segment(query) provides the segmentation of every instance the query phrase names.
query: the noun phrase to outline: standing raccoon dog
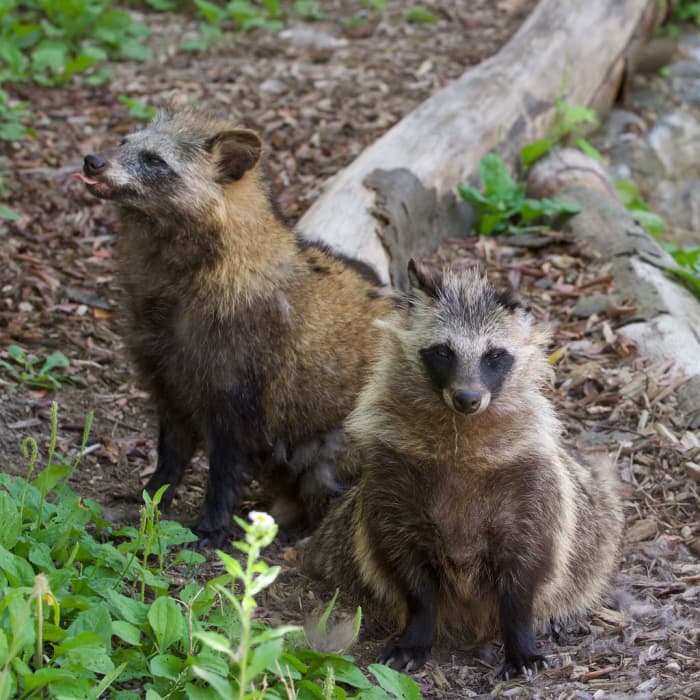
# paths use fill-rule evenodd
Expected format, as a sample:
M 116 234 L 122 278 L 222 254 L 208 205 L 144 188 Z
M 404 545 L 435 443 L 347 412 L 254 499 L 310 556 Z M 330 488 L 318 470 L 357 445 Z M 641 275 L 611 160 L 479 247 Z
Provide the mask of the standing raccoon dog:
M 370 320 L 388 313 L 391 306 L 369 274 L 317 246 L 302 243 L 276 215 L 259 164 L 262 147 L 258 134 L 197 110 L 163 112 L 145 129 L 126 137 L 118 148 L 106 154 L 85 156 L 82 180 L 93 195 L 115 202 L 119 213 L 118 274 L 126 299 L 126 342 L 154 398 L 159 418 L 158 466 L 146 488 L 151 494 L 168 482 L 167 503 L 197 447 L 203 443 L 209 454 L 209 474 L 204 509 L 195 531 L 213 543 L 225 536 L 247 479 L 280 445 L 292 447 L 339 428 L 353 406 L 380 335 Z M 290 479 L 305 480 L 297 466 L 288 468 Z
M 477 271 L 431 273 L 410 263 L 413 290 L 403 315 L 377 323 L 384 331 L 383 345 L 370 377 L 346 423 L 353 458 L 363 466 L 360 480 L 329 513 L 307 547 L 304 566 L 314 576 L 369 592 L 404 629 L 382 652 L 380 660 L 400 668 L 414 668 L 425 662 L 438 630 L 468 629 L 477 642 L 500 630 L 505 652 L 504 675 L 531 671 L 542 658 L 535 645 L 534 632 L 539 625 L 584 611 L 597 604 L 611 578 L 622 528 L 621 506 L 612 464 L 583 465 L 560 443 L 561 426 L 541 389 L 550 372 L 543 350 L 547 335 L 532 326 L 530 316 Z

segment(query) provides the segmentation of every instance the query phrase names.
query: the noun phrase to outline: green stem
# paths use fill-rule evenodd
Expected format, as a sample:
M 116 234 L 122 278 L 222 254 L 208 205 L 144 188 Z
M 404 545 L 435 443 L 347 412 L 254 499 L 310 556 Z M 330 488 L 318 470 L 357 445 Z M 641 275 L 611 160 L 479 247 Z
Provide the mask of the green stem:
M 252 611 L 255 606 L 255 601 L 249 593 L 253 580 L 253 566 L 259 555 L 259 547 L 253 544 L 251 544 L 248 554 L 244 578 L 243 581 L 244 589 L 241 604 L 242 611 L 241 622 L 241 635 L 239 647 L 239 685 L 238 696 L 239 700 L 244 700 L 246 695 L 247 677 L 247 664 L 248 658 Z

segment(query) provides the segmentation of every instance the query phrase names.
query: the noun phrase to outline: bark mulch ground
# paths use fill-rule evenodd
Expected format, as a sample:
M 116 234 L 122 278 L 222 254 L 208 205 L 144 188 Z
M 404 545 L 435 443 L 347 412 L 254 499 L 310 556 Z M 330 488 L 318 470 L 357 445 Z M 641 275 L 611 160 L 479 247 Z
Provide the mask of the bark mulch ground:
M 117 64 L 109 86 L 54 90 L 22 88 L 35 113 L 36 138 L 2 148 L 0 163 L 12 188 L 5 202 L 23 215 L 0 234 L 0 348 L 15 342 L 39 357 L 58 350 L 70 357 L 70 378 L 55 394 L 30 390 L 0 373 L 0 464 L 5 471 L 24 473 L 19 444 L 23 435 L 33 434 L 46 444 L 51 400 L 60 402 L 58 452 L 75 453 L 88 409 L 96 412 L 88 452 L 71 485 L 80 493 L 108 505 L 116 495 L 138 491 L 154 465 L 154 420 L 148 397 L 138 386 L 119 337 L 119 291 L 113 280 L 114 215 L 109 207 L 90 198 L 68 175 L 80 167 L 81 155 L 116 142 L 136 125 L 116 98 L 123 93 L 159 105 L 183 97 L 221 110 L 262 132 L 269 147 L 269 172 L 283 212 L 294 222 L 316 197 L 323 182 L 426 97 L 503 46 L 535 3 L 531 0 L 428 2 L 441 21 L 433 26 L 407 23 L 401 16 L 406 3 L 389 2 L 387 13 L 368 37 L 348 37 L 336 20 L 308 26 L 299 24 L 284 36 L 258 34 L 232 38 L 201 56 L 173 52 L 173 46 L 193 33 L 194 21 L 171 15 L 147 16 L 157 60 L 150 65 Z M 670 363 L 650 364 L 617 329 L 630 307 L 608 308 L 593 316 L 577 317 L 578 297 L 608 290 L 612 283 L 604 262 L 572 241 L 557 239 L 541 250 L 513 247 L 507 240 L 446 241 L 436 257 L 465 264 L 480 260 L 489 270 L 508 279 L 528 301 L 537 318 L 552 325 L 556 380 L 550 394 L 565 419 L 570 439 L 593 458 L 600 448 L 615 454 L 624 486 L 627 527 L 620 572 L 609 606 L 571 628 L 558 644 L 545 634 L 539 638 L 550 665 L 532 681 L 495 682 L 501 654 L 496 644 L 477 649 L 436 649 L 433 662 L 414 675 L 428 698 L 459 698 L 483 695 L 542 697 L 700 697 L 700 660 L 698 653 L 700 580 L 697 484 L 689 475 L 700 460 L 700 440 L 674 422 L 674 392 L 679 382 Z M 294 539 L 276 543 L 269 555 L 284 567 L 260 614 L 272 621 L 302 621 L 326 592 L 299 574 Z M 206 476 L 200 459 L 183 483 L 171 515 L 186 522 L 198 509 Z M 382 642 L 370 623 L 353 652 L 361 662 L 371 662 Z M 350 17 L 357 3 L 335 0 L 322 4 L 327 18 Z M 204 575 L 218 570 L 212 561 Z

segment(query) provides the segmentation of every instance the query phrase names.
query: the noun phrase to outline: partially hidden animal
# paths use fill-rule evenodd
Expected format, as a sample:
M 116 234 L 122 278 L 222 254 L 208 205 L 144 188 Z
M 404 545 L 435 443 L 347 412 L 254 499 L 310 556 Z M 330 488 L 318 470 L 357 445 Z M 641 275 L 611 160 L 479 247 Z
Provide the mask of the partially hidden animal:
M 534 325 L 530 314 L 477 270 L 432 270 L 410 261 L 409 276 L 413 284 L 402 311 L 376 323 L 383 331 L 383 342 L 370 377 L 346 423 L 351 460 L 361 468 L 360 480 L 336 502 L 305 549 L 304 568 L 313 576 L 374 599 L 401 632 L 383 649 L 379 660 L 399 668 L 412 669 L 426 661 L 437 634 L 468 636 L 474 641 L 487 640 L 500 633 L 505 654 L 502 674 L 531 673 L 542 659 L 535 642 L 535 631 L 552 620 L 564 620 L 597 606 L 609 585 L 615 567 L 623 520 L 615 468 L 607 459 L 586 464 L 561 440 L 562 427 L 548 398 L 541 392 L 551 372 L 544 351 L 549 335 Z
M 218 544 L 229 531 L 232 514 L 249 479 L 259 475 L 263 465 L 282 464 L 281 474 L 302 497 L 314 493 L 314 482 L 334 479 L 316 479 L 313 464 L 292 459 L 285 473 L 285 459 L 297 445 L 317 445 L 308 454 L 317 454 L 327 435 L 332 444 L 364 381 L 380 335 L 372 320 L 389 313 L 393 306 L 369 269 L 349 261 L 323 247 L 302 241 L 277 215 L 261 165 L 262 143 L 258 134 L 205 111 L 189 108 L 161 111 L 147 128 L 128 135 L 114 151 L 85 156 L 83 172 L 76 175 L 93 195 L 113 202 L 118 212 L 117 263 L 125 310 L 125 340 L 141 376 L 154 398 L 159 424 L 157 469 L 146 486 L 149 494 L 170 483 L 163 502 L 167 505 L 198 445 L 208 452 L 209 471 L 203 512 L 194 529 L 204 543 Z

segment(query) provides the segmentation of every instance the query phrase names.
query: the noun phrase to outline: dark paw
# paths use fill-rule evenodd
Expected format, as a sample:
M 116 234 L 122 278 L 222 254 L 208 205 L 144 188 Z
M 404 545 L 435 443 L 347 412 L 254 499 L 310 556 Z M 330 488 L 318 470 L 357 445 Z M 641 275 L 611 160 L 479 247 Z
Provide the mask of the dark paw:
M 199 549 L 219 549 L 228 543 L 233 539 L 233 534 L 229 528 L 212 528 L 205 523 L 201 522 L 191 528 L 193 532 L 198 538 L 195 542 L 189 543 L 189 547 Z
M 536 674 L 539 668 L 547 669 L 547 664 L 543 655 L 534 653 L 520 656 L 514 659 L 507 659 L 498 674 L 499 678 L 507 681 L 519 675 L 523 675 L 526 679 L 531 680 Z
M 378 657 L 378 662 L 386 665 L 400 671 L 412 671 L 421 668 L 427 660 L 431 648 L 410 646 L 401 646 L 400 640 L 395 640 L 387 645 L 381 652 Z

